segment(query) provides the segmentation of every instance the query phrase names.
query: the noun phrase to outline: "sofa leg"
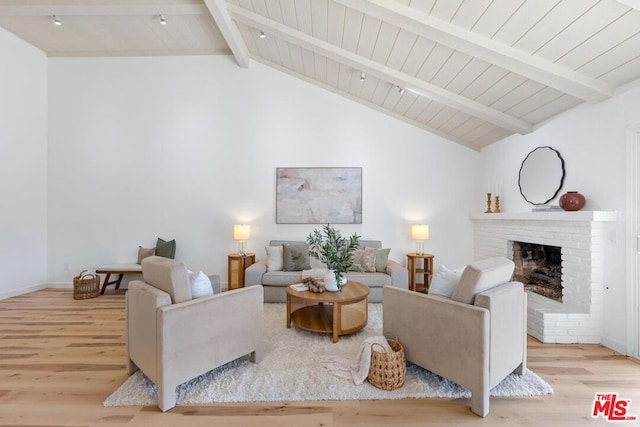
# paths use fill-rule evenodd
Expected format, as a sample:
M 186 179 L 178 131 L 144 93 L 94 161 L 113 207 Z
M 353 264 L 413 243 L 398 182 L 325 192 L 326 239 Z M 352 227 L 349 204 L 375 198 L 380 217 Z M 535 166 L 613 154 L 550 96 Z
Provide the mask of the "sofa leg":
M 134 374 L 135 372 L 139 370 L 138 366 L 129 358 L 127 358 L 127 374 L 130 375 Z
M 471 404 L 471 410 L 476 414 L 484 418 L 489 412 L 489 390 L 472 391 Z
M 158 396 L 158 405 L 162 412 L 165 412 L 175 407 L 176 403 L 175 390 L 176 386 L 168 386 L 164 384 L 157 384 Z
M 263 358 L 263 351 L 262 347 L 258 347 L 254 351 L 250 353 L 250 361 L 253 363 L 259 363 Z

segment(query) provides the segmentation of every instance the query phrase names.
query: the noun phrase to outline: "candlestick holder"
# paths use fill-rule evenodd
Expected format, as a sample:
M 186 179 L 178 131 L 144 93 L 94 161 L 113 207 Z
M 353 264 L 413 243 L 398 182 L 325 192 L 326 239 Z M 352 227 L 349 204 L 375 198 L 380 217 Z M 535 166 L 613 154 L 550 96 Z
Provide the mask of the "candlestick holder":
M 491 193 L 487 193 L 487 211 L 486 209 L 485 213 L 493 213 L 493 211 L 491 209 Z
M 495 213 L 499 213 L 501 212 L 500 207 L 500 196 L 495 196 L 495 207 L 493 212 Z

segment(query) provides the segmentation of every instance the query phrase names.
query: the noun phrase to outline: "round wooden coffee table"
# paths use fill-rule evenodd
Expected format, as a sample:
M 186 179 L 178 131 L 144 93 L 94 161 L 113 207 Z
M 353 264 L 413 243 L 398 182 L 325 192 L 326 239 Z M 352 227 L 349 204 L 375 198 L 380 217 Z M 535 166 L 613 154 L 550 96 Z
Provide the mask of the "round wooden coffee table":
M 338 341 L 339 336 L 357 332 L 367 324 L 368 316 L 368 304 L 369 287 L 363 284 L 352 280 L 342 287 L 342 291 L 334 292 L 315 293 L 308 291 L 297 291 L 290 287 L 287 290 L 287 328 L 291 328 L 291 322 L 297 327 L 308 331 L 324 333 L 332 333 L 334 343 Z

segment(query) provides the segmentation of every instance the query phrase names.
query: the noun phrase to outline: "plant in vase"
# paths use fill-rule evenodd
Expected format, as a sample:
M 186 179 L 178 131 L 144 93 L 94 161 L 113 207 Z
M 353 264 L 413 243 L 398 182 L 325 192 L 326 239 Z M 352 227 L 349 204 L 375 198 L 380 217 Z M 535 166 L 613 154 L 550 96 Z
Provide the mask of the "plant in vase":
M 333 276 L 336 282 L 337 290 L 341 290 L 343 285 L 342 278 L 353 263 L 353 252 L 358 248 L 360 237 L 355 233 L 348 238 L 343 237 L 339 231 L 327 224 L 320 230 L 316 229 L 307 237 L 307 241 L 310 255 L 314 256 L 326 264 L 328 269 L 333 272 Z M 330 291 L 330 284 L 325 277 L 325 287 Z

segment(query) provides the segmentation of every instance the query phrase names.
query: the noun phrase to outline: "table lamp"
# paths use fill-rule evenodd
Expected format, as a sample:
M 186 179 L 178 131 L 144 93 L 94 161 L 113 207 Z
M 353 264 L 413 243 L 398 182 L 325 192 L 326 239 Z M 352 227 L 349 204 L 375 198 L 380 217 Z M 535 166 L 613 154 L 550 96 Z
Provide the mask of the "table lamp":
M 238 253 L 243 256 L 247 254 L 247 250 L 245 244 L 245 242 L 249 239 L 250 235 L 250 226 L 242 224 L 235 224 L 233 230 L 233 239 L 238 241 Z
M 416 240 L 418 248 L 417 253 L 419 254 L 423 254 L 423 241 L 429 239 L 429 226 L 420 224 L 418 225 L 413 225 L 411 229 L 411 235 L 412 239 Z

